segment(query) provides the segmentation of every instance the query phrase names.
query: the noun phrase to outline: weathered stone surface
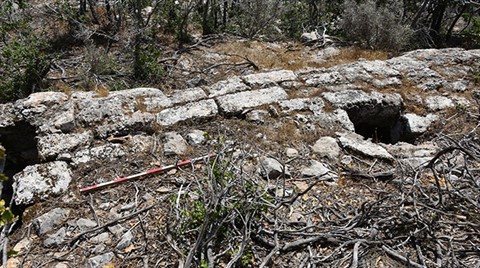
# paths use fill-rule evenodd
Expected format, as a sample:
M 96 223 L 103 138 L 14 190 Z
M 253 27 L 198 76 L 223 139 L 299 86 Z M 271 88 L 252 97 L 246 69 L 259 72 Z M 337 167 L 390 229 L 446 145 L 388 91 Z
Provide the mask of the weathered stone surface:
M 44 240 L 43 245 L 46 247 L 55 247 L 59 246 L 64 243 L 64 242 L 66 238 L 66 229 L 67 228 L 63 227 L 56 232 L 50 235 Z
M 308 77 L 305 82 L 305 85 L 312 87 L 316 87 L 323 86 L 331 84 L 335 84 L 342 83 L 346 82 L 345 78 L 337 71 L 336 70 L 332 70 L 328 72 L 323 72 L 319 74 L 308 75 Z
M 15 125 L 15 121 L 17 120 L 15 115 L 14 108 L 12 103 L 8 103 L 4 104 L 0 104 L 0 128 L 4 128 L 9 126 L 13 126 Z
M 60 208 L 56 208 L 38 217 L 33 220 L 33 225 L 38 236 L 42 235 L 51 231 L 56 227 L 61 224 L 67 219 L 71 212 L 71 210 L 69 209 Z
M 287 167 L 282 165 L 282 164 L 275 159 L 271 158 L 265 158 L 261 161 L 260 170 L 263 176 L 272 179 L 278 178 L 280 176 L 284 175 L 288 178 L 290 176 L 290 172 L 289 172 Z
M 429 114 L 423 117 L 424 116 L 419 116 L 415 114 L 409 113 L 402 116 L 402 117 L 405 121 L 408 134 L 415 135 L 419 135 L 425 132 L 432 123 L 438 119 L 438 115 Z
M 193 130 L 188 134 L 187 135 L 187 142 L 192 145 L 198 145 L 203 144 L 206 140 L 206 136 L 205 138 L 206 133 L 205 131 L 199 130 Z
M 187 142 L 184 140 L 182 136 L 177 133 L 173 132 L 168 132 L 164 134 L 164 141 L 165 139 L 164 148 L 164 154 L 167 155 L 183 155 L 187 152 L 188 146 Z
M 13 187 L 16 189 L 15 203 L 18 205 L 24 205 L 32 203 L 37 200 L 44 200 L 51 196 L 57 196 L 63 193 L 67 190 L 72 178 L 70 170 L 65 162 L 57 161 L 47 163 L 28 166 L 22 171 L 13 177 L 14 181 Z
M 223 112 L 228 114 L 237 113 L 241 113 L 244 109 L 256 107 L 262 105 L 280 101 L 288 98 L 287 93 L 282 88 L 278 87 L 272 87 L 253 91 L 243 92 L 222 96 L 217 98 L 220 108 Z
M 293 111 L 300 111 L 309 110 L 313 112 L 317 112 L 321 111 L 324 106 L 324 101 L 320 98 L 300 98 L 296 99 L 292 99 L 281 101 L 280 100 L 279 105 L 283 112 L 289 113 Z
M 294 157 L 298 156 L 299 153 L 298 150 L 297 150 L 293 148 L 286 148 L 285 151 L 285 155 L 288 157 Z
M 363 137 L 355 133 L 349 132 L 339 133 L 339 141 L 344 148 L 348 150 L 354 151 L 356 153 L 367 156 L 367 157 L 388 159 L 393 161 L 393 156 L 386 150 L 382 147 L 368 140 L 364 140 Z
M 82 232 L 95 227 L 97 226 L 97 223 L 89 219 L 83 218 L 81 218 L 76 221 L 76 225 Z
M 249 112 L 246 115 L 245 119 L 248 121 L 257 123 L 261 124 L 265 122 L 266 118 L 267 118 L 270 116 L 268 112 L 264 110 L 253 110 Z
M 82 133 L 70 134 L 52 134 L 38 138 L 38 142 L 37 146 L 40 159 L 51 159 L 55 158 L 59 154 L 71 152 L 80 146 L 85 146 L 89 144 L 93 139 L 93 133 L 90 131 L 86 131 Z
M 436 111 L 454 107 L 454 103 L 453 102 L 450 98 L 442 96 L 428 96 L 425 101 L 425 103 L 428 109 L 432 111 Z
M 102 233 L 89 239 L 89 242 L 96 244 L 104 243 L 106 244 L 110 244 L 112 241 L 110 236 L 112 236 L 107 232 L 103 232 L 105 233 Z
M 412 144 L 403 142 L 397 142 L 399 143 L 385 145 L 386 150 L 397 158 L 405 158 L 418 157 L 423 158 L 428 157 L 432 157 L 441 149 L 432 142 L 428 142 L 417 145 Z
M 243 91 L 250 89 L 251 88 L 244 83 L 243 83 L 241 78 L 234 76 L 235 77 L 231 77 L 226 80 L 218 82 L 209 87 L 206 88 L 209 94 L 208 98 L 211 98 L 224 95 L 238 92 Z
M 121 144 L 106 144 L 94 148 L 81 150 L 75 153 L 73 160 L 74 165 L 76 165 L 90 162 L 91 161 L 102 159 L 104 160 L 107 159 L 111 160 L 122 157 L 127 154 L 124 148 Z
M 100 268 L 111 261 L 112 261 L 115 255 L 113 252 L 108 252 L 101 255 L 96 256 L 88 259 L 89 266 L 93 268 Z
M 65 133 L 72 131 L 76 126 L 75 117 L 75 110 L 73 106 L 73 105 L 66 110 L 66 111 L 59 114 L 52 120 L 53 124 L 55 128 L 60 130 Z
M 396 121 L 404 109 L 404 106 L 402 98 L 399 94 L 385 94 L 376 92 L 368 93 L 358 90 L 346 90 L 339 92 L 332 92 L 323 93 L 322 96 L 330 102 L 334 107 L 346 110 L 349 116 L 350 120 L 356 124 L 367 123 L 365 124 L 380 125 L 384 121 L 386 125 Z
M 333 173 L 326 165 L 315 160 L 310 160 L 309 162 L 309 166 L 303 168 L 301 172 L 303 176 L 308 177 L 317 177 L 321 176 L 323 178 L 333 178 Z
M 336 159 L 340 156 L 341 149 L 337 142 L 336 138 L 325 136 L 327 137 L 322 137 L 316 141 L 312 148 L 312 151 L 321 157 L 326 157 L 330 159 Z
M 174 105 L 181 103 L 183 103 L 201 100 L 201 99 L 205 99 L 207 96 L 201 87 L 195 87 L 194 88 L 190 88 L 182 90 L 178 90 L 174 92 L 170 99 L 171 99 L 171 103 Z
M 276 71 L 261 73 L 252 74 L 244 76 L 243 79 L 248 85 L 256 86 L 267 85 L 277 84 L 282 82 L 295 80 L 298 78 L 297 77 L 293 71 L 285 70 L 279 70 L 281 71 Z
M 131 231 L 128 231 L 124 234 L 123 234 L 120 240 L 116 246 L 117 249 L 121 250 L 126 248 L 131 245 L 132 245 L 133 241 L 133 235 Z
M 157 122 L 161 125 L 166 126 L 175 124 L 179 122 L 191 119 L 202 119 L 214 116 L 218 113 L 218 108 L 214 100 L 209 99 L 193 103 L 185 104 L 187 105 L 166 109 L 157 114 Z
M 152 125 L 155 120 L 155 116 L 151 114 L 146 112 L 136 111 L 136 112 L 122 116 L 120 116 L 114 121 L 108 124 L 103 124 L 95 128 L 95 136 L 101 138 L 105 138 L 111 135 L 118 136 L 122 135 L 126 135 L 132 132 L 139 131 L 148 131 L 152 129 Z
M 351 132 L 355 131 L 355 128 L 353 123 L 350 119 L 346 111 L 342 109 L 336 109 L 334 112 L 330 113 L 324 112 L 316 113 L 314 117 L 315 121 L 320 125 L 326 128 L 334 129 L 337 126 L 346 130 L 353 131 Z
M 302 33 L 302 35 L 300 37 L 301 42 L 308 43 L 316 41 L 320 38 L 319 34 L 315 31 L 311 31 L 313 32 L 308 32 Z

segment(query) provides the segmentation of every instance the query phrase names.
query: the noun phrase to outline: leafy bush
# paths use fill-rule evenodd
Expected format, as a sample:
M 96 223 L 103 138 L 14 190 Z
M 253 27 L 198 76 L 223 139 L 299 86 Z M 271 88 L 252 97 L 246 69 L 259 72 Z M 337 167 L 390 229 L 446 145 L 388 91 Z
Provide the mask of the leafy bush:
M 41 82 L 50 68 L 50 61 L 45 53 L 45 43 L 42 39 L 37 37 L 36 35 L 26 22 L 27 18 L 16 13 L 11 4 L 7 2 L 0 2 L 0 37 L 3 42 L 0 46 L 0 102 L 4 102 L 24 97 L 33 92 L 38 91 Z
M 402 25 L 400 15 L 397 13 L 402 9 L 396 5 L 395 2 L 386 1 L 384 5 L 377 5 L 374 0 L 368 0 L 358 5 L 354 0 L 347 0 L 345 4 L 344 14 L 340 23 L 340 28 L 349 40 L 356 42 L 361 46 L 365 48 L 376 49 L 382 49 L 398 51 L 404 48 L 408 45 L 412 32 L 408 26 Z

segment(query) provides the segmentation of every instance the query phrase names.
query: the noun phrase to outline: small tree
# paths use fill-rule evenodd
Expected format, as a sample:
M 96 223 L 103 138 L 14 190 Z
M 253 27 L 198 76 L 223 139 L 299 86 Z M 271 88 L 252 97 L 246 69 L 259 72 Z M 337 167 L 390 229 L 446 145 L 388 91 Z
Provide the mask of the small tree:
M 42 81 L 50 69 L 50 61 L 45 53 L 45 41 L 38 37 L 27 23 L 28 18 L 25 12 L 18 12 L 11 1 L 4 1 L 0 3 L 0 69 L 0 103 L 25 97 L 31 93 L 39 90 Z M 20 4 L 20 9 L 24 6 Z
M 401 7 L 397 6 L 396 2 L 386 1 L 379 6 L 374 0 L 368 0 L 359 4 L 352 0 L 347 0 L 345 3 L 344 13 L 341 20 L 340 27 L 347 38 L 352 41 L 356 42 L 363 47 L 373 49 L 382 49 L 398 51 L 406 47 L 409 42 L 410 37 L 412 33 L 411 29 L 407 26 L 402 24 L 400 13 Z

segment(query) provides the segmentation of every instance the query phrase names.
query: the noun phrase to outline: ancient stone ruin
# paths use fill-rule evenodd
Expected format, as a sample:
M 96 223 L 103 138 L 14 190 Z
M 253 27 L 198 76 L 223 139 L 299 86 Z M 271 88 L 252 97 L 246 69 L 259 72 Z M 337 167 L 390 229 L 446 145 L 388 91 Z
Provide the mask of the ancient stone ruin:
M 362 60 L 332 67 L 296 71 L 278 70 L 231 77 L 211 85 L 177 90 L 168 95 L 156 88 L 136 88 L 100 96 L 93 92 L 40 92 L 15 102 L 0 105 L 0 142 L 7 150 L 5 172 L 11 179 L 3 183 L 2 198 L 13 201 L 18 220 L 9 245 L 18 253 L 10 259 L 12 267 L 117 267 L 181 267 L 186 266 L 207 267 L 300 267 L 309 258 L 320 266 L 357 267 L 453 267 L 459 265 L 473 267 L 480 263 L 479 207 L 478 140 L 478 105 L 475 92 L 479 89 L 477 65 L 480 61 L 480 50 L 431 49 L 413 51 L 388 60 Z M 213 153 L 217 156 L 95 191 L 80 192 L 81 188 Z

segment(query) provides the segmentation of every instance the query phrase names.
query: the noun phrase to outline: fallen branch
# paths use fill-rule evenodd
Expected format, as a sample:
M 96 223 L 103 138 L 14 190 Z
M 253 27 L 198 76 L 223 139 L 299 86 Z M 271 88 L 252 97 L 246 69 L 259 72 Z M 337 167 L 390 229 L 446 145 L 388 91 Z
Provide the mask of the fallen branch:
M 401 255 L 392 249 L 384 245 L 382 248 L 387 254 L 396 259 L 402 262 L 410 267 L 422 268 L 426 268 L 426 266 L 424 266 L 413 261 Z
M 72 246 L 79 240 L 84 236 L 87 234 L 101 230 L 109 226 L 111 226 L 119 223 L 134 217 L 137 215 L 141 214 L 153 208 L 154 206 L 152 205 L 137 211 L 133 213 L 122 217 L 111 221 L 101 226 L 99 226 L 89 230 L 87 230 L 74 237 L 69 243 L 70 246 Z

